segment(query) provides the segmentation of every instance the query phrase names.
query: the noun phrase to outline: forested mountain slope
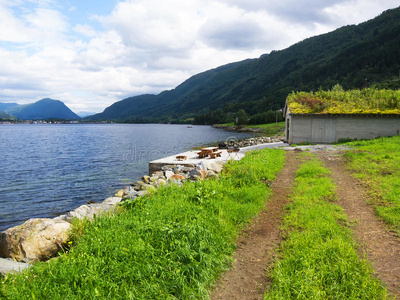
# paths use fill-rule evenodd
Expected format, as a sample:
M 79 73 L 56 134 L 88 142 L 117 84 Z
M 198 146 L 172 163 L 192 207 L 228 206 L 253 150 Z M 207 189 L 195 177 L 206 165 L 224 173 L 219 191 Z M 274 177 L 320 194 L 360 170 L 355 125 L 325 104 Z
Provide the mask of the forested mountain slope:
M 290 92 L 301 90 L 308 91 L 320 88 L 327 89 L 338 83 L 346 89 L 357 88 L 376 83 L 380 87 L 400 88 L 399 74 L 400 66 L 400 7 L 385 12 L 372 20 L 356 25 L 346 26 L 329 33 L 309 38 L 281 51 L 273 51 L 256 59 L 250 59 L 222 66 L 193 76 L 172 90 L 163 92 L 157 95 L 143 95 L 128 98 L 113 104 L 100 114 L 90 117 L 90 119 L 110 119 L 133 122 L 158 121 L 177 121 L 197 116 L 197 120 L 202 120 L 207 123 L 228 121 L 238 110 L 243 109 L 251 116 L 263 111 L 282 108 L 286 97 Z

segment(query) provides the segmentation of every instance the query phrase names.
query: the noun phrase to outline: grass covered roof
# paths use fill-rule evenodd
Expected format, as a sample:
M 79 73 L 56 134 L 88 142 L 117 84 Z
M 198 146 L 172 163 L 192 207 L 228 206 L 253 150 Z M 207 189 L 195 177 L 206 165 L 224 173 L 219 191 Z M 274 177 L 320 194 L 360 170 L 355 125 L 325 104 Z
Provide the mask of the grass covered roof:
M 316 92 L 292 92 L 287 98 L 287 104 L 291 114 L 400 114 L 400 91 L 396 90 L 379 90 L 372 88 L 344 91 L 341 86 L 337 85 L 330 90 L 326 91 L 320 90 Z

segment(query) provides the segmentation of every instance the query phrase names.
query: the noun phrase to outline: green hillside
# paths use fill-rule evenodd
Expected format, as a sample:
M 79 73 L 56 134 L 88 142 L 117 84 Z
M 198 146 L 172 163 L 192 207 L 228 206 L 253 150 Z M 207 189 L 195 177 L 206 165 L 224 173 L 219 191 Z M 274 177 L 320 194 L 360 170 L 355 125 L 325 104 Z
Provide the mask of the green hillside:
M 1 103 L 0 101 L 0 109 L 1 111 L 5 111 L 5 110 L 9 109 L 14 106 L 18 106 L 20 104 L 14 103 Z
M 5 120 L 12 120 L 16 119 L 16 118 L 12 116 L 1 110 L 0 111 L 0 121 Z
M 195 75 L 184 82 L 173 90 L 163 92 L 158 95 L 145 95 L 128 98 L 118 102 L 107 108 L 103 113 L 95 115 L 90 119 L 110 119 L 133 122 L 158 121 L 178 121 L 196 117 L 200 123 L 222 123 L 232 121 L 234 114 L 243 109 L 251 116 L 270 110 L 275 110 L 283 107 L 287 95 L 293 91 L 311 91 L 320 88 L 329 89 L 338 83 L 346 89 L 355 89 L 374 84 L 379 87 L 400 88 L 399 76 L 400 60 L 398 53 L 400 42 L 400 8 L 385 11 L 374 19 L 358 25 L 345 26 L 329 33 L 307 39 L 281 51 L 274 51 L 257 59 L 252 59 L 230 64 Z
M 8 109 L 6 109 L 6 112 L 20 119 L 25 120 L 33 120 L 44 119 L 42 120 L 51 119 L 60 119 L 69 120 L 80 119 L 80 117 L 73 112 L 62 102 L 58 100 L 54 100 L 46 98 L 31 104 L 21 105 L 11 107 Z

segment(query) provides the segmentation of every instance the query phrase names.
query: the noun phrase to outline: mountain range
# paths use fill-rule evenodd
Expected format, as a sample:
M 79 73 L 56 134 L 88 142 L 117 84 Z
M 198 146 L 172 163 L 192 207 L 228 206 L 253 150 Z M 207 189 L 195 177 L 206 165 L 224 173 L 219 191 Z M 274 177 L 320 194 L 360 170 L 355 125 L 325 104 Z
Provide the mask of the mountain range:
M 0 119 L 9 119 L 11 115 L 11 117 L 15 117 L 22 120 L 41 120 L 54 119 L 71 120 L 80 119 L 80 117 L 69 109 L 62 101 L 46 98 L 31 104 L 20 105 L 16 103 L 0 103 L 0 111 L 2 111 L 2 114 L 0 114 Z
M 264 119 L 259 116 L 283 107 L 287 95 L 293 91 L 308 91 L 320 89 L 329 89 L 338 83 L 345 89 L 361 88 L 372 85 L 378 88 L 400 89 L 400 54 L 400 7 L 385 12 L 373 19 L 358 25 L 349 25 L 328 33 L 306 39 L 285 49 L 265 54 L 255 59 L 249 59 L 224 65 L 192 76 L 172 90 L 164 91 L 157 95 L 147 94 L 127 98 L 117 102 L 108 107 L 101 113 L 86 117 L 85 121 L 109 120 L 138 123 L 151 122 L 192 122 L 200 124 L 222 123 L 234 121 L 238 112 L 245 112 L 251 120 Z M 72 120 L 81 118 L 69 109 L 63 102 L 46 98 L 31 104 L 21 105 L 14 103 L 0 103 L 0 119 L 17 118 L 24 120 L 31 119 L 59 119 Z
M 287 95 L 293 91 L 305 90 L 328 89 L 338 83 L 346 89 L 361 88 L 367 85 L 374 85 L 380 88 L 399 88 L 400 54 L 400 8 L 395 8 L 384 12 L 376 18 L 360 24 L 346 26 L 329 33 L 309 38 L 280 51 L 273 51 L 256 59 L 250 59 L 229 64 L 192 76 L 174 89 L 162 92 L 157 95 L 148 94 L 126 98 L 113 104 L 101 113 L 88 117 L 87 120 L 115 120 L 125 122 L 178 122 L 193 121 L 201 123 L 230 122 L 239 110 L 244 110 L 251 117 L 270 110 L 276 110 L 283 107 Z

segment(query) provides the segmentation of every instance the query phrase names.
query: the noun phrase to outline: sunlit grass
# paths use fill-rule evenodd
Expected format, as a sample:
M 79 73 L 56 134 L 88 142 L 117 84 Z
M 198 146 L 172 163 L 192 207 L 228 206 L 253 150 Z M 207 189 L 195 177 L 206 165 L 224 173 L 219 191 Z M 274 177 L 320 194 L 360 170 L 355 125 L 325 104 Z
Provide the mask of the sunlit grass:
M 285 122 L 278 122 L 276 123 L 265 124 L 253 125 L 247 125 L 247 127 L 254 128 L 261 128 L 261 131 L 263 135 L 269 136 L 273 136 L 277 134 L 284 134 L 285 126 Z
M 373 270 L 367 261 L 358 259 L 357 247 L 347 226 L 348 221 L 340 206 L 335 204 L 336 197 L 334 184 L 328 176 L 329 172 L 316 158 L 304 163 L 297 172 L 294 190 L 291 196 L 291 203 L 287 208 L 287 213 L 282 228 L 284 236 L 284 241 L 279 250 L 279 258 L 276 262 L 271 273 L 272 284 L 263 299 L 382 299 L 386 297 L 386 291 L 373 276 Z
M 209 288 L 219 274 L 228 268 L 235 246 L 234 242 L 240 231 L 263 207 L 270 194 L 268 182 L 273 181 L 284 163 L 284 152 L 280 150 L 264 150 L 247 155 L 242 161 L 229 163 L 226 171 L 219 180 L 209 180 L 204 182 L 188 183 L 181 186 L 168 186 L 160 189 L 152 196 L 129 202 L 120 208 L 120 212 L 109 216 L 99 217 L 92 222 L 83 221 L 75 224 L 75 238 L 69 253 L 49 262 L 39 264 L 19 275 L 9 275 L 2 284 L 1 291 L 7 299 L 196 299 L 207 298 Z
M 276 123 L 263 124 L 251 125 L 245 125 L 245 127 L 252 128 L 259 128 L 261 129 L 261 133 L 265 136 L 273 136 L 277 134 L 284 134 L 285 126 L 285 122 L 278 122 Z M 226 124 L 221 124 L 219 125 L 231 126 L 235 126 L 235 124 L 233 123 L 224 123 Z
M 352 172 L 353 176 L 361 180 L 365 186 L 376 208 L 376 212 L 384 221 L 392 226 L 400 234 L 400 136 L 386 138 L 380 138 L 373 140 L 358 141 L 347 143 L 351 146 L 355 147 L 355 151 L 349 151 L 346 155 L 348 162 L 348 167 Z

